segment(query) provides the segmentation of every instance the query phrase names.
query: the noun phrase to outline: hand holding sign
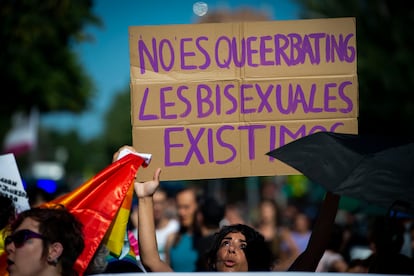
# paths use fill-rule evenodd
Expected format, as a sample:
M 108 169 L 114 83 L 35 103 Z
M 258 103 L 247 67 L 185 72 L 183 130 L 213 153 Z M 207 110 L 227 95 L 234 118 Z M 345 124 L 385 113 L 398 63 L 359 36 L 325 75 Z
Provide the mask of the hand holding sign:
M 298 174 L 296 170 L 265 155 L 266 152 L 313 133 L 323 131 L 350 133 L 358 133 L 358 91 L 355 18 L 334 18 L 329 19 L 197 24 L 161 26 L 133 26 L 129 28 L 131 84 L 131 116 L 133 145 L 136 150 L 152 152 L 154 159 L 148 170 L 143 170 L 138 177 L 140 181 L 151 178 L 152 168 L 163 167 L 163 180 L 203 179 L 288 174 Z

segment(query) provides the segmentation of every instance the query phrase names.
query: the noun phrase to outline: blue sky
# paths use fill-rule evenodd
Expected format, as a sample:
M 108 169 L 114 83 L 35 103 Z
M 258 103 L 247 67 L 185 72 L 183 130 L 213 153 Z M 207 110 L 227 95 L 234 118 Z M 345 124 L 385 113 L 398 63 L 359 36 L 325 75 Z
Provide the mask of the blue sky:
M 104 115 L 116 93 L 129 87 L 129 68 L 128 26 L 154 25 L 189 24 L 196 22 L 198 16 L 193 13 L 193 5 L 198 0 L 182 0 L 178 1 L 166 0 L 151 1 L 141 0 L 95 0 L 94 13 L 102 19 L 104 27 L 100 28 L 88 28 L 87 32 L 94 36 L 94 42 L 89 42 L 76 46 L 76 50 L 86 71 L 92 78 L 97 90 L 96 95 L 92 100 L 91 109 L 80 115 L 56 113 L 41 116 L 41 125 L 64 131 L 72 129 L 78 130 L 81 136 L 86 139 L 94 138 L 101 133 L 104 125 Z M 267 11 L 273 20 L 285 20 L 298 19 L 298 6 L 291 0 L 229 0 L 211 1 L 203 0 L 208 6 L 209 11 L 224 8 L 229 10 L 247 6 Z M 119 112 L 129 112 L 129 106 L 124 110 Z

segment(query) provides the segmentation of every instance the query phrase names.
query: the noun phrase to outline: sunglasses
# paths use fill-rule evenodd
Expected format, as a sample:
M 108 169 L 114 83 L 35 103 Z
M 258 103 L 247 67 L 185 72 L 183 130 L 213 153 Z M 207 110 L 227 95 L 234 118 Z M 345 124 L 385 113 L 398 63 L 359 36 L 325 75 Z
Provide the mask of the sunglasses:
M 16 232 L 11 235 L 7 236 L 5 239 L 5 244 L 6 246 L 12 242 L 13 242 L 16 248 L 19 248 L 23 246 L 27 240 L 34 238 L 37 238 L 45 240 L 46 238 L 42 235 L 38 233 L 32 231 L 30 230 L 24 229 Z

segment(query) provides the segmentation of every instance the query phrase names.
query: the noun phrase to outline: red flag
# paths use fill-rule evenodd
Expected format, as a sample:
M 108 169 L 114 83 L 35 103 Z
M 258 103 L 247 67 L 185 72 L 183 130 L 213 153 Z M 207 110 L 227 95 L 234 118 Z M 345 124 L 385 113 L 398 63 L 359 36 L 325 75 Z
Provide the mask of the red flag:
M 139 156 L 133 154 L 129 154 L 113 163 L 104 169 L 99 173 L 73 191 L 43 205 L 50 206 L 56 204 L 62 204 L 82 222 L 84 226 L 85 249 L 77 260 L 75 266 L 76 271 L 82 276 L 88 265 L 115 218 L 134 180 L 139 167 L 144 164 L 144 159 Z

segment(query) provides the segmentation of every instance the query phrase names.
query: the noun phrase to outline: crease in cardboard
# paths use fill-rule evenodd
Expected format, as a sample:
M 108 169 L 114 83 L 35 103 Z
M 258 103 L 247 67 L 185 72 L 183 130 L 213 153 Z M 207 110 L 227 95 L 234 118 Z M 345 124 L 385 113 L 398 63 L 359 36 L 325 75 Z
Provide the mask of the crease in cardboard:
M 276 160 L 271 160 L 265 153 L 288 142 L 317 131 L 329 131 L 347 133 L 358 133 L 358 84 L 356 52 L 355 18 L 336 18 L 332 19 L 317 19 L 228 23 L 216 23 L 168 26 L 130 27 L 131 91 L 131 121 L 134 147 L 139 151 L 153 153 L 151 165 L 138 176 L 142 180 L 151 179 L 154 167 L 163 167 L 163 180 L 205 179 L 229 177 L 283 175 L 299 173 L 292 168 Z M 214 41 L 233 41 L 242 45 L 241 38 L 251 43 L 249 66 L 239 66 L 229 63 L 228 68 L 220 68 L 217 64 L 225 64 L 225 58 L 203 70 L 196 67 L 192 70 L 181 70 L 178 65 L 179 59 L 175 57 L 173 66 L 169 72 L 156 72 L 149 67 L 140 67 L 136 44 L 139 39 L 151 46 L 149 40 L 161 42 L 170 47 L 178 47 L 177 41 L 181 39 L 182 50 L 189 65 L 203 64 L 203 54 L 196 52 L 205 46 L 209 55 L 214 56 Z M 293 62 L 279 65 L 266 54 L 258 56 L 257 40 L 263 41 L 261 51 L 272 48 L 272 43 L 277 43 L 282 52 L 273 54 L 282 61 Z M 297 44 L 301 39 L 303 43 L 313 42 L 324 46 L 318 58 L 316 48 L 311 52 Z M 295 51 L 307 54 L 304 64 L 296 63 L 301 58 Z M 237 47 L 237 56 L 242 57 L 241 47 Z M 199 54 L 201 59 L 197 60 L 192 54 Z M 220 58 L 226 52 L 216 52 Z M 198 39 L 199 45 L 190 45 Z

